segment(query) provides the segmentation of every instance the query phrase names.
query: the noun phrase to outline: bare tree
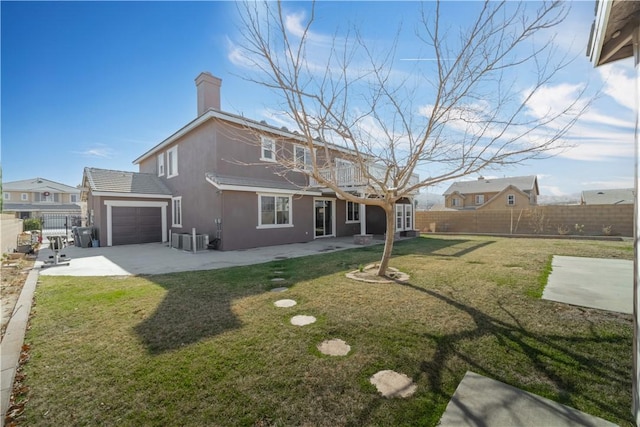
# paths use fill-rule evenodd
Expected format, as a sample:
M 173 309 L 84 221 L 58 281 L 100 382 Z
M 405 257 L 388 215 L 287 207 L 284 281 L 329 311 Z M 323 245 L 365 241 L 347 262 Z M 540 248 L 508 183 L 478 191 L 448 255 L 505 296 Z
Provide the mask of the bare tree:
M 313 31 L 315 4 L 303 26 L 292 29 L 287 21 L 286 2 L 245 2 L 240 5 L 242 60 L 254 70 L 246 78 L 275 91 L 280 97 L 283 111 L 296 126 L 311 154 L 310 164 L 305 172 L 319 184 L 334 191 L 338 197 L 357 203 L 382 207 L 386 214 L 386 240 L 378 274 L 385 275 L 393 248 L 395 225 L 395 205 L 398 200 L 414 195 L 419 189 L 481 171 L 554 155 L 564 144 L 563 137 L 589 104 L 583 101 L 584 87 L 574 87 L 571 102 L 541 111 L 536 101 L 548 91 L 554 77 L 570 63 L 565 56 L 557 60 L 553 40 L 546 35 L 566 17 L 567 10 L 561 2 L 520 3 L 487 1 L 483 4 L 473 3 L 478 8 L 476 19 L 455 32 L 444 24 L 442 4 L 423 4 L 415 26 L 415 49 L 429 57 L 419 57 L 412 73 L 398 73 L 393 66 L 397 64 L 398 36 L 390 48 L 380 51 L 354 28 L 344 36 L 323 37 Z M 369 185 L 366 192 L 355 193 L 337 183 L 334 163 L 325 161 L 336 146 L 348 148 L 347 159 L 356 164 Z M 514 73 L 526 73 L 534 79 L 524 91 L 513 78 Z M 326 55 L 319 59 L 316 54 L 318 45 L 324 45 Z M 416 172 L 424 175 L 415 180 Z M 536 37 L 547 37 L 542 43 Z

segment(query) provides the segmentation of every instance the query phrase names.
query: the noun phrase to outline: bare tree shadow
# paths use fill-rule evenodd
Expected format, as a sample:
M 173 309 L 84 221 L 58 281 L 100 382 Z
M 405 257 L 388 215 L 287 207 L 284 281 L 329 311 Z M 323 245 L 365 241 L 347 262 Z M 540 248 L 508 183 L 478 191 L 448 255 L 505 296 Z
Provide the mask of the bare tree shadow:
M 152 280 L 167 290 L 167 294 L 152 314 L 133 328 L 151 354 L 157 354 L 195 343 L 206 337 L 212 337 L 227 331 L 239 328 L 241 324 L 231 309 L 231 300 L 247 293 L 239 290 L 235 291 L 225 286 L 207 286 L 201 283 L 196 279 L 190 281 L 188 276 L 193 276 L 193 273 L 182 273 L 178 275 L 170 275 L 154 276 Z M 177 276 L 184 278 L 184 282 L 176 280 Z
M 340 252 L 339 262 L 331 263 L 325 260 L 336 259 L 335 254 L 325 253 L 313 255 L 318 262 L 303 264 L 309 257 L 295 258 L 250 266 L 195 272 L 186 272 L 153 276 L 146 276 L 152 281 L 167 290 L 166 296 L 151 315 L 133 328 L 151 354 L 158 354 L 186 346 L 243 326 L 231 309 L 234 299 L 266 292 L 279 285 L 269 283 L 273 270 L 286 270 L 292 273 L 285 285 L 294 286 L 299 281 L 308 280 L 343 270 L 347 267 L 378 260 L 382 250 L 382 246 L 370 246 Z M 395 255 L 417 252 L 425 254 L 435 251 L 466 244 L 468 240 L 456 239 L 414 239 L 397 243 Z M 230 283 L 242 282 L 243 286 L 230 285 Z M 237 276 L 242 276 L 242 280 L 237 280 Z
M 443 380 L 443 368 L 450 359 L 454 357 L 461 359 L 478 372 L 508 384 L 509 379 L 505 377 L 499 366 L 490 366 L 477 360 L 469 354 L 460 350 L 457 344 L 463 341 L 480 339 L 485 336 L 495 337 L 505 349 L 512 348 L 526 355 L 539 375 L 552 383 L 558 391 L 556 400 L 560 403 L 571 406 L 575 404 L 573 396 L 578 394 L 598 407 L 605 413 L 611 413 L 623 419 L 628 418 L 629 414 L 620 412 L 614 407 L 600 400 L 582 393 L 576 385 L 579 381 L 554 368 L 553 365 L 570 367 L 578 365 L 613 384 L 624 384 L 631 388 L 630 375 L 626 370 L 613 368 L 588 352 L 581 353 L 577 350 L 578 346 L 569 344 L 579 344 L 583 348 L 589 344 L 629 344 L 625 338 L 617 336 L 600 336 L 594 332 L 591 336 L 573 336 L 549 335 L 528 329 L 499 301 L 498 306 L 513 322 L 505 321 L 433 290 L 426 289 L 407 283 L 400 284 L 433 297 L 468 314 L 476 325 L 473 329 L 441 336 L 425 332 L 424 337 L 437 343 L 436 352 L 432 359 L 423 361 L 420 368 L 422 375 L 426 376 L 431 389 L 443 396 L 449 396 L 442 388 Z

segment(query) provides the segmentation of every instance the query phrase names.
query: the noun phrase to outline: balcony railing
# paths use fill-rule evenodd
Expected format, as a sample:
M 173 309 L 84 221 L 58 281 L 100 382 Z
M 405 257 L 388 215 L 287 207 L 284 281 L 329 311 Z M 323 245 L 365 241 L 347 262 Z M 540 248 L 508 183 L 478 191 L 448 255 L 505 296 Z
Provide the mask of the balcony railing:
M 321 169 L 319 172 L 324 179 L 332 181 L 341 187 L 362 187 L 368 185 L 375 186 L 374 178 L 383 181 L 386 173 L 386 168 L 382 166 L 372 164 L 363 166 L 359 165 L 337 166 L 330 168 Z M 419 183 L 419 178 L 418 174 L 412 174 L 408 185 L 413 185 Z M 311 178 L 310 186 L 323 186 L 319 183 L 315 179 Z M 369 176 L 373 179 L 368 179 Z

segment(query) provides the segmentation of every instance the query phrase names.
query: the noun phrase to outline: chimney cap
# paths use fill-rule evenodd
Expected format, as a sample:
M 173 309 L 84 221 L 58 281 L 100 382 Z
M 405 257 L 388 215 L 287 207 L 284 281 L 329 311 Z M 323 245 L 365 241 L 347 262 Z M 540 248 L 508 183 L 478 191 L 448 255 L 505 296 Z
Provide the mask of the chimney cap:
M 222 79 L 212 75 L 210 72 L 206 71 L 199 73 L 195 80 L 197 86 L 198 85 L 202 82 L 212 83 L 221 86 Z

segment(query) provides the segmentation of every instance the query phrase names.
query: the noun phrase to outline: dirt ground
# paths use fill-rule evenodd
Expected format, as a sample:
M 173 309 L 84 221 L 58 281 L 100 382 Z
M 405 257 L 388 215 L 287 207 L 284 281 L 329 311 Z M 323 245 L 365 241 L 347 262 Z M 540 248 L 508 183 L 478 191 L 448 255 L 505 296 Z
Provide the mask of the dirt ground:
M 10 254 L 8 259 L 3 259 L 0 273 L 1 277 L 0 291 L 1 299 L 1 332 L 0 337 L 4 337 L 5 331 L 14 309 L 16 303 L 29 272 L 34 267 L 36 255 Z

